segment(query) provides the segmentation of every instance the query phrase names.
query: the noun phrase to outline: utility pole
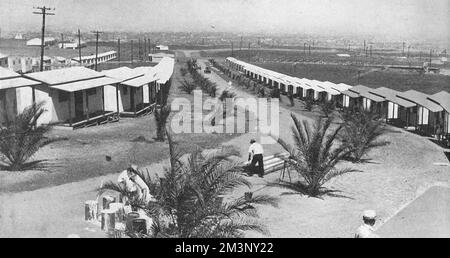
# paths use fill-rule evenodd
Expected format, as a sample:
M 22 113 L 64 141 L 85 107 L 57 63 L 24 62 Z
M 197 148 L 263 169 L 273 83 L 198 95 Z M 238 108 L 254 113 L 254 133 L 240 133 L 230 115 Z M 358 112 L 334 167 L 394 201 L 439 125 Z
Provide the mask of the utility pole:
M 65 34 L 61 33 L 61 48 L 64 49 L 64 35 Z
M 145 61 L 147 54 L 147 40 L 144 36 L 144 40 L 143 53 L 143 57 L 144 61 Z
M 96 48 L 95 63 L 95 71 L 98 71 L 98 49 L 99 35 L 104 32 L 98 31 L 92 31 L 92 33 L 96 34 Z
M 244 36 L 241 36 L 240 45 L 240 53 L 242 51 L 243 37 Z
M 131 55 L 130 53 L 131 57 L 130 55 L 131 59 L 131 64 L 133 64 L 133 40 L 131 40 Z
M 234 44 L 235 43 L 231 42 L 231 50 L 232 48 L 231 56 L 234 57 Z
M 121 59 L 120 61 L 121 58 L 120 57 L 120 37 L 118 40 L 118 61 L 120 64 Z
M 79 62 L 81 67 L 82 63 L 81 56 L 82 56 L 81 49 L 82 48 L 81 43 L 81 33 L 79 28 L 78 31 L 78 41 L 79 57 Z
M 40 71 L 43 71 L 44 60 L 44 56 L 45 40 L 44 42 L 45 36 L 45 26 L 46 16 L 49 15 L 56 15 L 53 13 L 47 12 L 52 10 L 53 9 L 44 6 L 42 7 L 34 7 L 34 9 L 37 9 L 41 11 L 35 12 L 32 13 L 35 14 L 42 15 L 42 22 L 41 41 L 41 48 L 40 67 Z M 54 7 L 53 10 L 55 10 Z
M 363 51 L 365 55 L 366 53 L 366 40 L 364 40 L 364 46 Z
M 149 37 L 149 42 L 150 52 L 153 53 L 152 43 L 150 38 Z
M 429 67 L 431 67 L 432 61 L 432 54 L 433 50 L 431 48 L 430 50 L 429 63 Z
M 141 38 L 139 38 L 138 41 L 138 60 L 142 60 L 141 45 Z

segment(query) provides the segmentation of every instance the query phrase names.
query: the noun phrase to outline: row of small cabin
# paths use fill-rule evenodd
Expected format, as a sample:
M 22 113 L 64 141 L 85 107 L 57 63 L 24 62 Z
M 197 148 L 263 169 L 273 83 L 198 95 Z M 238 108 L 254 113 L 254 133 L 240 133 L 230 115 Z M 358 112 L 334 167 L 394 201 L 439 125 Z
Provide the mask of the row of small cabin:
M 413 90 L 401 92 L 389 88 L 383 87 L 374 89 L 362 85 L 352 86 L 341 83 L 337 84 L 327 81 L 325 82 L 303 78 L 302 79 L 286 75 L 266 69 L 241 61 L 229 56 L 226 60 L 227 65 L 234 70 L 248 77 L 270 86 L 279 88 L 283 94 L 291 94 L 302 99 L 311 98 L 317 101 L 329 100 L 334 100 L 338 107 L 346 108 L 350 108 L 354 106 L 360 106 L 367 110 L 378 112 L 381 116 L 385 117 L 387 122 L 410 129 L 417 130 L 423 133 L 431 135 L 436 134 L 438 127 L 443 135 L 450 135 L 450 93 L 442 91 L 433 95 L 429 95 Z
M 84 67 L 74 67 L 20 75 L 7 69 L 0 68 L 0 125 L 5 123 L 6 119 L 11 119 L 33 103 L 43 102 L 46 111 L 39 120 L 38 124 L 59 124 L 74 127 L 87 121 L 93 121 L 114 116 L 135 116 L 150 109 L 156 104 L 162 88 L 171 80 L 174 67 L 174 58 L 164 58 L 155 67 L 138 67 L 133 69 L 125 67 L 98 72 Z

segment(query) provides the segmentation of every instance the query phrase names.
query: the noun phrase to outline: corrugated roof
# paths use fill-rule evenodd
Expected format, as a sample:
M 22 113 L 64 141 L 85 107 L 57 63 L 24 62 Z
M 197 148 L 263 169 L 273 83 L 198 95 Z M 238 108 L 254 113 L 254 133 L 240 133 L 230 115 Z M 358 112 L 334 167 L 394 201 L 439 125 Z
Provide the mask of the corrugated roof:
M 83 90 L 100 87 L 107 85 L 115 84 L 121 81 L 112 78 L 106 77 L 100 77 L 102 78 L 98 78 L 81 81 L 73 82 L 71 83 L 61 84 L 54 86 L 50 86 L 51 88 L 60 90 L 68 92 L 73 92 Z
M 21 77 L 21 75 L 10 70 L 2 67 L 0 67 L 0 90 L 30 86 L 38 85 L 41 83 L 36 81 L 35 81 Z
M 333 88 L 338 91 L 341 92 L 346 91 L 352 88 L 353 86 L 348 85 L 343 83 L 338 83 L 340 84 L 336 84 L 331 88 Z
M 410 101 L 397 97 L 397 96 L 400 92 L 388 88 L 382 87 L 376 89 L 372 89 L 370 92 L 381 97 L 383 97 L 387 100 L 393 103 L 397 104 L 406 108 L 408 108 L 416 106 L 416 104 Z
M 313 89 L 314 91 L 319 92 L 326 92 L 326 91 L 323 87 L 319 86 L 321 85 L 321 82 L 316 80 L 310 80 L 310 84 L 309 84 Z
M 360 97 L 360 95 L 354 92 L 349 90 L 346 90 L 341 92 L 342 94 L 350 97 L 351 98 L 356 98 Z
M 6 68 L 0 67 L 0 79 L 11 78 L 18 77 L 21 76 L 17 73 L 13 71 Z
M 51 85 L 60 84 L 79 81 L 84 80 L 92 79 L 101 77 L 105 76 L 103 74 L 87 68 L 83 67 L 70 67 L 72 68 L 67 68 L 48 71 L 33 73 L 26 74 L 25 76 L 32 79 Z
M 107 70 L 103 70 L 101 73 L 109 77 L 123 81 L 130 80 L 144 75 L 144 73 L 145 72 L 134 69 L 132 69 L 128 67 L 121 67 L 119 68 Z
M 449 93 L 445 91 L 441 91 L 441 92 L 435 94 L 428 97 L 428 98 L 437 103 L 442 107 L 449 113 L 450 113 L 450 93 Z
M 372 89 L 368 87 L 362 85 L 358 85 L 348 90 L 356 93 L 362 97 L 369 99 L 375 102 L 382 102 L 386 100 L 384 98 L 371 93 L 370 92 Z
M 173 58 L 165 57 L 157 64 L 157 65 L 153 67 L 156 72 L 156 76 L 158 79 L 158 83 L 164 84 L 168 81 L 169 81 L 173 74 L 174 68 L 174 63 L 175 63 Z
M 438 112 L 443 110 L 442 107 L 448 111 L 450 110 L 450 93 L 444 91 L 430 96 L 416 91 L 400 92 L 388 88 L 382 87 L 377 89 L 373 89 L 362 85 L 352 86 L 342 83 L 336 84 L 328 81 L 322 82 L 315 80 L 309 80 L 305 78 L 301 79 L 292 77 L 259 67 L 236 59 L 228 56 L 227 60 L 234 63 L 244 66 L 244 69 L 260 74 L 277 81 L 281 81 L 287 84 L 291 84 L 295 87 L 301 87 L 307 89 L 312 89 L 319 92 L 325 91 L 334 95 L 338 95 L 341 93 L 353 98 L 363 97 L 376 102 L 390 101 L 399 105 L 407 108 L 416 106 L 418 104 L 428 109 L 433 112 Z
M 148 75 L 148 74 L 146 75 L 122 82 L 121 84 L 133 87 L 140 87 L 150 83 L 159 79 L 154 75 Z
M 305 78 L 299 79 L 301 78 L 297 78 L 297 82 L 301 88 L 308 90 L 309 89 L 314 89 L 308 84 L 310 84 L 310 80 L 309 80 Z
M 20 77 L 16 77 L 18 78 L 0 79 L 0 90 L 8 89 L 12 88 L 16 88 L 29 86 L 33 86 L 41 84 L 40 82 L 35 81 Z
M 411 101 L 431 111 L 432 112 L 438 112 L 443 111 L 443 108 L 439 105 L 437 104 L 433 101 L 429 100 L 427 95 L 423 93 L 414 90 L 410 90 L 408 91 L 399 93 L 397 96 L 404 99 Z
M 340 95 L 341 93 L 333 88 L 333 87 L 335 84 L 328 81 L 324 81 L 326 82 L 322 82 L 320 86 L 325 89 L 326 92 L 332 95 Z

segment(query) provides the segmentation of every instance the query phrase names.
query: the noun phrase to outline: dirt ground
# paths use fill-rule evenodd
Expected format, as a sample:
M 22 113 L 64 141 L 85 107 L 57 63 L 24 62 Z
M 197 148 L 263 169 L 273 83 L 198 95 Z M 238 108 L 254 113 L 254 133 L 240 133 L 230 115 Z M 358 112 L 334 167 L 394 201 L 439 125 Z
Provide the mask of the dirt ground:
M 267 225 L 273 237 L 352 237 L 354 232 L 361 222 L 361 213 L 367 209 L 373 209 L 377 211 L 379 218 L 376 228 L 388 220 L 405 204 L 415 199 L 425 189 L 436 184 L 448 185 L 450 178 L 450 170 L 448 166 L 437 166 L 432 163 L 448 163 L 442 149 L 427 139 L 396 128 L 390 128 L 389 132 L 379 140 L 389 142 L 388 145 L 374 149 L 367 155 L 371 158 L 368 163 L 359 164 L 343 163 L 338 166 L 354 168 L 362 172 L 347 174 L 331 181 L 325 186 L 342 192 L 343 198 L 329 197 L 322 199 L 310 198 L 299 195 L 286 195 L 287 190 L 274 187 L 266 187 L 258 192 L 277 196 L 281 198 L 280 204 L 278 208 L 264 206 L 260 207 L 261 223 Z M 286 141 L 290 142 L 289 122 L 291 109 L 280 107 L 280 128 L 284 129 L 282 135 Z M 300 110 L 295 110 L 296 115 L 305 119 L 310 119 L 311 115 Z M 241 97 L 249 96 L 247 92 L 242 91 L 239 87 L 234 87 Z M 279 175 L 272 174 L 263 181 L 276 181 Z M 256 183 L 255 189 L 265 186 L 264 182 Z M 264 237 L 258 234 L 249 233 L 248 237 Z M 236 196 L 242 193 L 236 192 Z
M 435 186 L 427 190 L 426 192 L 403 209 L 380 228 L 378 229 L 377 233 L 389 238 L 416 238 L 420 237 L 427 238 L 446 238 L 450 237 L 450 205 L 448 205 L 450 198 L 450 187 Z
M 259 194 L 266 194 L 280 198 L 278 207 L 258 206 L 260 223 L 266 226 L 273 237 L 352 237 L 354 232 L 361 222 L 361 213 L 367 209 L 375 209 L 380 217 L 376 225 L 377 229 L 395 215 L 405 205 L 416 199 L 424 190 L 436 184 L 448 185 L 450 178 L 450 168 L 432 164 L 438 162 L 449 163 L 442 150 L 427 139 L 393 127 L 381 140 L 386 140 L 390 144 L 373 150 L 369 154 L 370 159 L 368 163 L 356 164 L 345 162 L 338 166 L 359 169 L 361 172 L 344 175 L 329 182 L 324 186 L 341 191 L 342 197 L 310 198 L 302 195 L 290 194 L 288 190 L 277 187 L 267 187 L 267 182 L 276 182 L 280 179 L 278 173 L 269 174 L 263 178 L 253 177 L 249 178 L 253 185 L 252 190 Z M 0 236 L 14 236 L 65 237 L 69 234 L 77 234 L 83 237 L 104 237 L 98 226 L 83 222 L 84 211 L 83 204 L 85 200 L 96 199 L 96 189 L 104 180 L 114 180 L 117 174 L 109 174 L 85 180 L 29 192 L 13 193 L 4 193 L 0 195 Z M 240 148 L 243 158 L 245 158 L 248 141 L 258 135 L 244 134 L 227 140 L 222 139 L 222 143 Z M 283 139 L 292 142 L 289 129 L 291 124 L 290 116 L 291 110 L 280 106 L 280 124 Z M 161 158 L 162 162 L 155 162 L 147 167 L 152 174 L 160 172 L 166 161 Z M 222 89 L 229 87 L 226 80 L 213 73 L 209 76 Z M 266 155 L 278 153 L 282 151 L 278 144 L 264 145 Z M 249 189 L 240 188 L 226 198 L 240 196 Z M 233 90 L 242 98 L 251 95 L 234 86 Z M 304 119 L 312 119 L 299 110 L 295 114 Z M 248 232 L 246 237 L 266 237 L 257 233 Z M 110 141 L 104 148 L 109 151 L 108 146 L 114 141 L 113 132 Z M 103 152 L 98 159 L 103 160 Z M 188 58 L 191 53 L 184 53 Z M 221 143 L 215 142 L 216 148 Z M 126 139 L 133 139 L 134 135 Z M 120 171 L 118 166 L 115 171 Z M 383 237 L 382 230 L 379 234 Z
M 0 192 L 15 192 L 28 191 L 46 187 L 68 183 L 118 172 L 124 169 L 131 163 L 147 165 L 160 161 L 168 157 L 168 148 L 167 143 L 156 142 L 152 139 L 157 135 L 153 114 L 144 117 L 123 119 L 119 122 L 100 126 L 73 130 L 54 128 L 49 135 L 50 138 L 61 139 L 39 150 L 33 160 L 43 160 L 43 168 L 38 170 L 18 172 L 0 171 Z M 220 134 L 178 134 L 173 137 L 179 144 L 183 151 L 187 152 L 198 146 L 209 149 L 240 135 Z M 179 80 L 179 64 L 176 64 L 175 73 L 169 101 L 180 96 L 192 101 L 193 97 L 178 90 Z M 110 156 L 112 161 L 106 161 L 106 156 Z

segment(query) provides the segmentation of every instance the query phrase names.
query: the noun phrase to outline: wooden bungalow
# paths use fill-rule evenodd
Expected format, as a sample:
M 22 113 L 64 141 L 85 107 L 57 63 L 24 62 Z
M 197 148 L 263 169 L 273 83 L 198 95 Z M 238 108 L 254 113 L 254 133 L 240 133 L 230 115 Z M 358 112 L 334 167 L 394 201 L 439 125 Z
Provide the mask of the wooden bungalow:
M 400 92 L 384 87 L 379 87 L 381 88 L 373 89 L 369 92 L 383 98 L 386 99 L 384 108 L 385 112 L 385 118 L 387 123 L 400 127 L 409 127 L 412 121 L 415 121 L 415 119 L 411 120 L 410 113 L 411 115 L 412 111 L 416 106 L 416 104 L 412 102 L 402 98 L 396 97 Z
M 34 90 L 35 86 L 40 85 L 40 82 L 39 82 L 21 77 L 21 75 L 10 70 L 2 67 L 0 67 L 0 125 L 4 123 L 8 120 L 14 119 L 15 116 L 20 113 L 26 108 L 32 105 L 34 101 Z
M 119 80 L 107 77 L 101 73 L 95 71 L 84 67 L 74 67 L 62 69 L 33 73 L 23 75 L 41 83 L 35 87 L 35 94 L 36 102 L 44 101 L 47 112 L 40 119 L 39 123 L 48 124 L 59 124 L 74 128 L 87 126 L 112 121 L 116 121 L 118 117 L 118 104 L 116 99 L 105 98 L 104 90 L 105 86 L 112 85 L 116 87 Z M 111 109 L 115 105 L 116 107 Z
M 450 93 L 449 93 L 445 91 L 440 92 L 432 95 L 428 97 L 428 98 L 438 104 L 444 109 L 441 113 L 440 117 L 438 119 L 438 124 L 440 125 L 442 134 L 446 139 L 450 139 Z
M 432 135 L 435 133 L 436 127 L 439 123 L 440 114 L 444 109 L 438 104 L 434 101 L 430 100 L 426 94 L 413 90 L 408 91 L 399 93 L 397 97 L 407 100 L 416 104 L 417 106 L 412 109 L 411 112 L 410 117 L 415 120 L 413 125 L 413 129 L 422 134 L 427 135 Z

